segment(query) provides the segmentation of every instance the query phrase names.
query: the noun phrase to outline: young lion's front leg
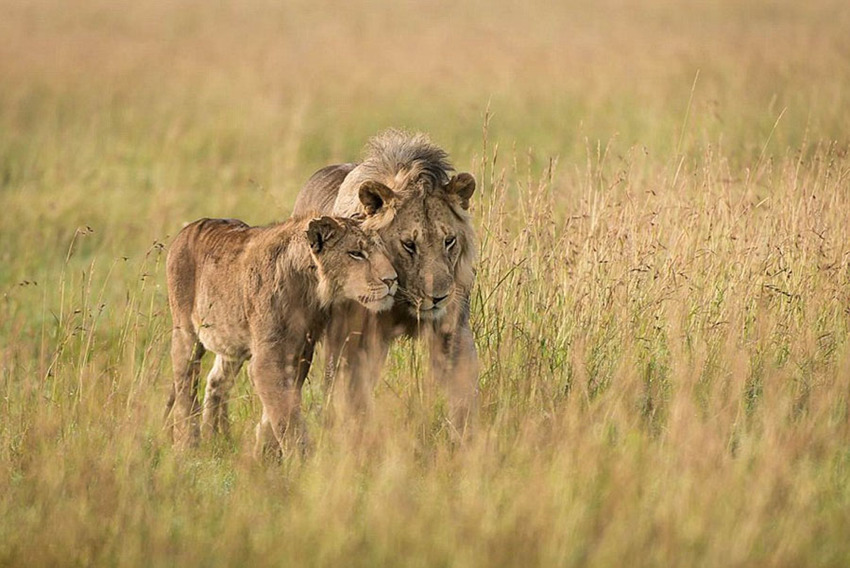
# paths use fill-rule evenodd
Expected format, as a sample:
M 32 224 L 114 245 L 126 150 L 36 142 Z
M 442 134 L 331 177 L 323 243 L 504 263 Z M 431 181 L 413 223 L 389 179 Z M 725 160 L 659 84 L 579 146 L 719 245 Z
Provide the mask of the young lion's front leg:
M 259 457 L 270 451 L 277 454 L 286 449 L 289 441 L 295 441 L 297 445 L 302 446 L 307 442 L 301 418 L 301 389 L 304 375 L 299 368 L 299 364 L 303 358 L 304 348 L 303 341 L 295 345 L 276 343 L 263 343 L 254 347 L 249 369 L 253 384 L 263 406 L 263 415 L 257 430 L 257 437 L 254 454 Z

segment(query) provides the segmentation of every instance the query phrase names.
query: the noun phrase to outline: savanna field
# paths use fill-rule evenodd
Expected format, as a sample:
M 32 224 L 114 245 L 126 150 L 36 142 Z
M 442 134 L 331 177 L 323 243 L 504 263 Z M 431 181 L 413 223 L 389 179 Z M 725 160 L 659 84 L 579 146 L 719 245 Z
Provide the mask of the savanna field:
M 850 8 L 844 0 L 529 2 L 203 1 L 0 1 L 0 565 L 236 566 L 848 566 L 850 557 Z M 183 224 L 200 217 L 235 217 L 257 225 L 287 218 L 303 181 L 325 164 L 358 160 L 368 138 L 390 126 L 425 132 L 479 181 L 472 208 L 481 253 L 470 318 L 481 362 L 479 418 L 470 442 L 458 446 L 447 427 L 445 400 L 427 377 L 427 350 L 410 340 L 396 342 L 375 392 L 374 415 L 354 425 L 335 418 L 319 355 L 304 390 L 304 410 L 313 449 L 277 464 L 254 461 L 251 452 L 260 405 L 243 370 L 231 395 L 232 435 L 184 452 L 173 450 L 163 415 L 171 381 L 169 316 L 163 267 L 167 245 Z

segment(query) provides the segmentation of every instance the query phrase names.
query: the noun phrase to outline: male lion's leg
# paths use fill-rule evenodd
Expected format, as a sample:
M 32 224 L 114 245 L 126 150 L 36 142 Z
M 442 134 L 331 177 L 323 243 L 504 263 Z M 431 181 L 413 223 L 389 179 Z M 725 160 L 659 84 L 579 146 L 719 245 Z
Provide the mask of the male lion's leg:
M 471 427 L 478 410 L 478 386 L 479 366 L 477 353 L 472 333 L 468 326 L 468 319 L 462 317 L 456 329 L 447 329 L 437 326 L 430 338 L 430 359 L 431 373 L 446 392 L 449 405 L 449 419 L 454 435 L 463 441 L 471 432 Z
M 197 441 L 199 432 L 198 419 L 200 408 L 197 398 L 197 391 L 199 380 L 201 359 L 205 351 L 198 338 L 192 331 L 175 327 L 172 333 L 172 345 L 171 349 L 174 378 L 174 386 L 169 404 L 174 406 L 171 407 L 174 442 L 176 446 L 183 447 L 194 445 Z
M 347 392 L 349 409 L 359 415 L 367 414 L 371 411 L 375 386 L 381 375 L 389 349 L 389 341 L 383 337 L 375 319 L 371 319 L 363 329 L 360 342 L 356 349 L 349 349 L 347 354 L 350 373 Z
M 358 415 L 367 414 L 371 407 L 373 389 L 381 373 L 388 350 L 388 342 L 382 334 L 378 318 L 357 304 L 340 304 L 332 311 L 330 321 L 326 331 L 325 347 L 327 354 L 327 361 L 325 375 L 325 387 L 342 395 L 336 399 L 342 403 L 344 413 L 352 413 Z
M 306 441 L 300 412 L 301 400 L 301 384 L 299 379 L 298 359 L 303 355 L 303 346 L 296 349 L 288 349 L 273 345 L 269 345 L 254 350 L 249 368 L 254 386 L 263 406 L 263 415 L 257 430 L 257 441 L 254 454 L 259 458 L 270 450 L 268 433 L 270 429 L 277 446 L 276 453 L 286 449 L 287 441 L 292 439 L 301 447 Z
M 331 308 L 329 320 L 325 332 L 325 340 L 326 364 L 324 376 L 324 385 L 326 390 L 335 390 L 340 384 L 344 387 L 348 374 L 349 363 L 347 353 L 350 344 L 360 345 L 360 329 L 363 323 L 359 321 L 359 313 L 345 302 L 340 302 Z
M 374 401 L 373 393 L 375 384 L 379 377 L 389 348 L 377 342 L 363 341 L 362 332 L 358 330 L 343 334 L 327 335 L 325 341 L 327 360 L 325 371 L 325 423 L 348 442 L 358 446 L 365 436 L 371 431 Z
M 228 405 L 227 400 L 228 393 L 234 382 L 235 377 L 238 373 L 243 363 L 244 359 L 225 359 L 222 355 L 217 355 L 212 369 L 208 375 L 203 405 L 203 428 L 206 434 L 221 433 L 225 435 L 229 435 Z
M 479 361 L 473 335 L 469 327 L 463 327 L 458 330 L 457 337 L 457 348 L 455 353 L 453 378 L 454 384 L 452 388 L 454 402 L 452 408 L 452 419 L 462 436 L 469 434 L 473 422 L 478 413 L 479 395 Z

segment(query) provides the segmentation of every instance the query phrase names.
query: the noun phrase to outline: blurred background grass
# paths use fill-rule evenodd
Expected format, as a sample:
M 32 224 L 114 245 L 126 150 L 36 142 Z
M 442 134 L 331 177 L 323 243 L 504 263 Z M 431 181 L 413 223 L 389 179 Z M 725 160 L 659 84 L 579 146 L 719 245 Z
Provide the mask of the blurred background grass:
M 506 565 L 527 564 L 847 565 L 850 498 L 848 436 L 850 268 L 848 131 L 850 119 L 850 10 L 845 2 L 736 1 L 468 2 L 130 2 L 0 0 L 0 359 L 1 368 L 0 475 L 0 564 L 307 564 Z M 257 224 L 285 218 L 304 179 L 326 163 L 356 160 L 367 138 L 389 126 L 425 131 L 480 181 L 474 208 L 483 252 L 472 322 L 482 359 L 482 419 L 474 444 L 459 451 L 448 442 L 441 403 L 426 383 L 420 352 L 408 341 L 395 348 L 377 396 L 379 411 L 362 433 L 328 419 L 320 380 L 307 384 L 304 401 L 317 448 L 311 458 L 268 468 L 245 455 L 259 410 L 243 375 L 233 397 L 234 438 L 174 456 L 160 419 L 170 378 L 168 316 L 162 277 L 163 249 L 183 223 L 202 216 L 238 217 Z

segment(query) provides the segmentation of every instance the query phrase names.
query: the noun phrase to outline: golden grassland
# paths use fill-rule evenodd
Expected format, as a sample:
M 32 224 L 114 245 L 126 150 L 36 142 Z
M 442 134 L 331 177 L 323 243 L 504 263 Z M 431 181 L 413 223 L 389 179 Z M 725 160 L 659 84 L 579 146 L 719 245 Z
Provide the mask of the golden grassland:
M 355 2 L 300 1 L 144 2 L 1 0 L 0 34 L 0 565 L 790 565 L 847 566 L 850 560 L 850 138 L 850 10 L 843 1 L 577 2 Z M 355 425 L 331 419 L 319 362 L 303 393 L 313 452 L 275 465 L 257 463 L 248 455 L 260 406 L 242 373 L 231 406 L 233 436 L 182 454 L 172 451 L 162 416 L 170 382 L 169 319 L 164 289 L 164 247 L 184 222 L 203 216 L 239 217 L 256 225 L 287 217 L 299 186 L 318 166 L 356 159 L 367 137 L 391 125 L 426 131 L 480 181 L 473 210 L 482 249 L 471 319 L 482 364 L 480 418 L 472 442 L 458 449 L 451 441 L 439 392 L 429 382 L 421 346 L 403 340 L 391 352 L 371 419 Z

